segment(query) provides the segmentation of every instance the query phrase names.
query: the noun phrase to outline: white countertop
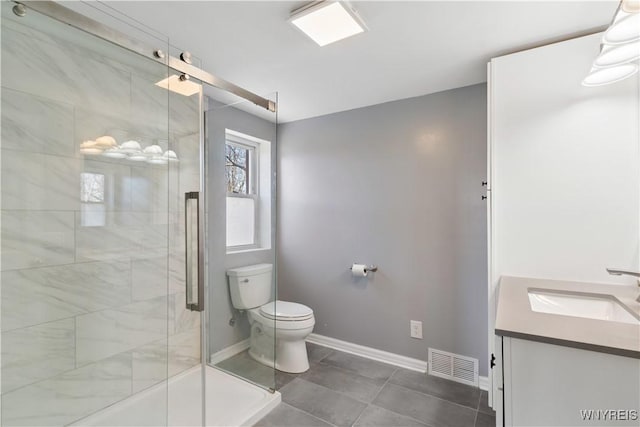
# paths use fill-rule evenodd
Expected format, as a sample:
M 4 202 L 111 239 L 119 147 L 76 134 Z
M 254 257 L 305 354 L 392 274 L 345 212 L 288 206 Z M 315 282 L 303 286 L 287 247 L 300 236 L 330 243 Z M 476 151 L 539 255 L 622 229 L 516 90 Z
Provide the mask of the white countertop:
M 620 323 L 611 321 L 536 312 L 531 309 L 528 296 L 529 289 L 546 289 L 554 291 L 567 291 L 611 295 L 637 315 L 640 316 L 640 304 L 635 300 L 640 294 L 640 287 L 542 279 L 502 276 L 499 286 L 495 333 L 502 336 L 507 336 L 606 353 L 636 358 L 640 359 L 640 324 Z

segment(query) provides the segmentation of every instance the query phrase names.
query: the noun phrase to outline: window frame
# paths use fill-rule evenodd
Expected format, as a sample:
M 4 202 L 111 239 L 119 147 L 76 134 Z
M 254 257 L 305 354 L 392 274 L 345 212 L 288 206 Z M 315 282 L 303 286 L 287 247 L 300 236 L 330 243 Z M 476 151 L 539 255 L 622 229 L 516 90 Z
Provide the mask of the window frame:
M 259 217 L 260 190 L 259 185 L 260 148 L 258 143 L 242 137 L 238 135 L 227 131 L 225 141 L 225 154 L 226 152 L 226 146 L 230 145 L 242 148 L 248 150 L 248 165 L 246 173 L 247 174 L 248 194 L 240 193 L 226 192 L 227 199 L 231 197 L 249 199 L 253 199 L 254 203 L 254 224 L 253 243 L 244 245 L 236 245 L 232 246 L 226 245 L 226 252 L 236 252 L 260 248 L 259 235 L 259 226 L 260 222 Z M 226 167 L 226 158 L 225 160 L 225 169 Z M 225 177 L 225 186 L 227 185 Z

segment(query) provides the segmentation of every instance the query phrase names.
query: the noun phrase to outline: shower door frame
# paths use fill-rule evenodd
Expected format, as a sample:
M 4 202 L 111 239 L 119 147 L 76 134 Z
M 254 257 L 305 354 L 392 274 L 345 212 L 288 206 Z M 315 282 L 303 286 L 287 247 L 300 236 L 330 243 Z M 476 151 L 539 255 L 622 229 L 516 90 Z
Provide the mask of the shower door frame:
M 51 0 L 40 0 L 23 3 L 14 1 L 15 4 L 33 10 L 100 38 L 163 64 L 176 71 L 182 72 L 214 87 L 236 95 L 272 112 L 277 111 L 277 105 L 274 101 L 267 99 L 197 67 L 190 63 L 190 54 L 186 51 L 179 59 L 159 50 L 152 48 L 120 32 L 58 4 Z

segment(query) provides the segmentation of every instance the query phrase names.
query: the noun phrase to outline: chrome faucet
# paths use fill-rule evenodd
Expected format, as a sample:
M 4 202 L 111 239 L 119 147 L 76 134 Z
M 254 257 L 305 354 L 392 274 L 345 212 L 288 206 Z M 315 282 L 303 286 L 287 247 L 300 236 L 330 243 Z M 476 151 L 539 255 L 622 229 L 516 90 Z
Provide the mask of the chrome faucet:
M 637 283 L 640 288 L 640 272 L 630 271 L 618 269 L 606 268 L 606 271 L 611 275 L 619 276 L 626 275 L 631 276 L 637 278 Z M 640 303 L 640 294 L 636 300 L 636 301 Z

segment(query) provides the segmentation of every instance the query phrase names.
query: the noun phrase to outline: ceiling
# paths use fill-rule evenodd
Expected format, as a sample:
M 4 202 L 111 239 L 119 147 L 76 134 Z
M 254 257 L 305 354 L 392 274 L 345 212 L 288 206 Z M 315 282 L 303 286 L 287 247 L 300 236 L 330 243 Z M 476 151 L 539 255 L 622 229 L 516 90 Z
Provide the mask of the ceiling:
M 369 32 L 323 47 L 317 46 L 286 21 L 290 11 L 306 3 L 267 1 L 112 1 L 105 4 L 167 36 L 172 45 L 183 47 L 199 57 L 205 70 L 261 95 L 279 92 L 279 122 L 292 121 L 474 84 L 486 81 L 486 63 L 492 57 L 594 31 L 609 23 L 619 2 L 609 1 L 520 2 L 396 1 L 365 1 L 352 3 L 369 28 Z

